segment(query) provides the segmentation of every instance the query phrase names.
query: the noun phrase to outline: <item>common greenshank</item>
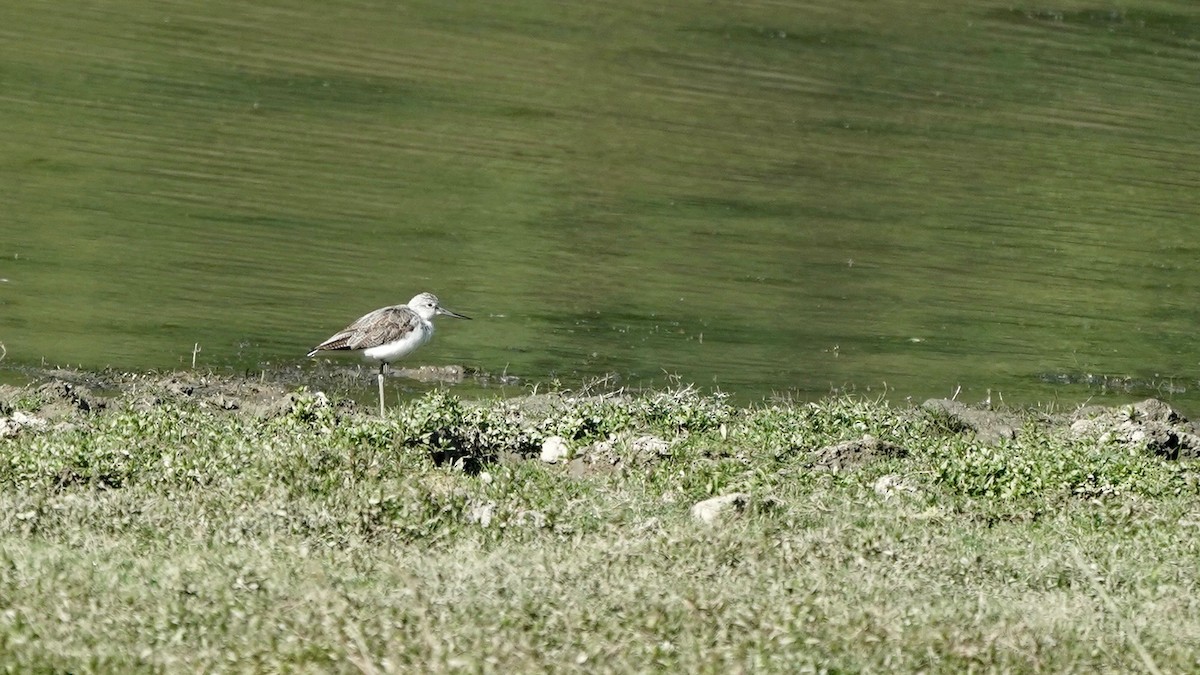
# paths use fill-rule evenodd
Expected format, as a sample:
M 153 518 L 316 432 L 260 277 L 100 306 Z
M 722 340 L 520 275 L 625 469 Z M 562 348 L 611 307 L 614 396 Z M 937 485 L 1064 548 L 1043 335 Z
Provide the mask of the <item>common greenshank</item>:
M 307 354 L 311 357 L 322 351 L 352 350 L 361 352 L 365 360 L 380 363 L 378 375 L 380 414 L 384 416 L 384 375 L 389 364 L 408 355 L 430 340 L 434 332 L 432 320 L 438 314 L 463 319 L 470 318 L 440 306 L 438 298 L 430 293 L 419 293 L 405 305 L 390 306 L 377 309 L 361 317 L 342 330 L 320 344 Z

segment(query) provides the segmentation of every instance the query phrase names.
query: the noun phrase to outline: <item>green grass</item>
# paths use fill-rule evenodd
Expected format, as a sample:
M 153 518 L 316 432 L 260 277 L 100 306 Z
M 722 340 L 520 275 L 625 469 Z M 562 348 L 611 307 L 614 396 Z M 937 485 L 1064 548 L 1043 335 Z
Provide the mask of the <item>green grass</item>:
M 722 398 L 685 389 L 634 396 L 575 398 L 561 394 L 510 401 L 463 402 L 441 391 L 410 401 L 381 420 L 302 391 L 290 413 L 272 418 L 230 414 L 171 399 L 151 408 L 131 396 L 74 425 L 0 441 L 0 669 L 15 672 L 280 671 L 644 672 L 967 671 L 1115 672 L 1196 670 L 1200 606 L 1195 594 L 1200 558 L 1200 476 L 1194 463 L 1167 461 L 1132 449 L 1069 439 L 1063 430 L 1029 421 L 1015 440 L 988 447 L 926 413 L 853 398 L 735 408 Z M 866 434 L 904 446 L 910 454 L 835 472 L 814 467 L 815 449 Z M 747 511 L 708 527 L 693 520 L 688 510 L 698 500 L 737 490 L 752 495 Z M 552 434 L 567 438 L 584 465 L 546 465 L 537 459 L 541 441 Z M 671 444 L 665 453 L 639 452 L 634 439 L 653 434 Z M 885 475 L 903 486 L 886 495 L 874 488 Z

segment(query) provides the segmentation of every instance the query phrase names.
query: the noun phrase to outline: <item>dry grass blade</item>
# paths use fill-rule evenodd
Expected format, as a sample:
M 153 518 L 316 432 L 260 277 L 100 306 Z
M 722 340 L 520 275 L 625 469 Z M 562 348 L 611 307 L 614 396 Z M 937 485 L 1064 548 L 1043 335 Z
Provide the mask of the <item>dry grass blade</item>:
M 1142 662 L 1147 672 L 1153 675 L 1161 675 L 1161 672 L 1139 638 L 1136 629 L 1126 618 L 1110 595 L 1106 592 L 1102 584 L 1090 567 L 1087 561 L 1076 546 L 1072 546 L 1071 553 L 1080 572 L 1085 575 L 1093 589 L 1103 602 L 1115 621 L 1122 627 L 1122 631 Z

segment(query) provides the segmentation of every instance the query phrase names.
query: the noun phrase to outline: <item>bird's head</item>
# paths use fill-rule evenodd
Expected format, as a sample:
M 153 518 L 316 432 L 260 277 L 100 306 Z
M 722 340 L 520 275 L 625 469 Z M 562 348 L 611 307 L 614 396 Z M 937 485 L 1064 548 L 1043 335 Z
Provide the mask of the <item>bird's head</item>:
M 467 319 L 471 318 L 454 312 L 441 306 L 437 297 L 431 293 L 426 292 L 417 295 L 409 301 L 408 306 L 419 315 L 426 320 L 430 320 L 437 315 L 444 315 L 462 319 Z

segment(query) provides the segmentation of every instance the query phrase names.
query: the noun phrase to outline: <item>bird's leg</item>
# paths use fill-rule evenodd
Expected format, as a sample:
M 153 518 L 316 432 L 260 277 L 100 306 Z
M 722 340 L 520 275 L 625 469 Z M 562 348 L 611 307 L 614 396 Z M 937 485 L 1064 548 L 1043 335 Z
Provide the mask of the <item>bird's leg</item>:
M 378 377 L 379 396 L 380 414 L 382 418 L 385 414 L 384 407 L 384 373 L 387 366 L 387 362 L 381 362 Z

